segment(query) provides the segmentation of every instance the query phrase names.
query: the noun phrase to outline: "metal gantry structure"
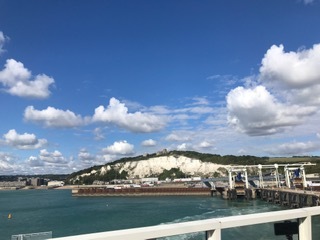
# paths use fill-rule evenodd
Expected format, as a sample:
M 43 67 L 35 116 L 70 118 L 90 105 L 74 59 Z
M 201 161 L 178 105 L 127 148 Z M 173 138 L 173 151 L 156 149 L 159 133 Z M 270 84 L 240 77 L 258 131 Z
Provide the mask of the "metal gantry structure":
M 235 184 L 236 180 L 240 181 L 244 181 L 246 189 L 247 188 L 249 188 L 248 175 L 247 171 L 247 167 L 245 166 L 234 166 L 228 169 L 229 183 L 229 189 L 233 189 L 235 188 Z M 236 174 L 236 175 L 234 174 L 235 172 Z
M 263 165 L 260 164 L 258 165 L 232 166 L 228 168 L 229 189 L 234 189 L 236 180 L 244 182 L 245 188 L 249 188 L 248 173 L 248 169 L 252 169 L 256 168 L 258 170 L 259 180 L 259 187 L 262 188 L 268 187 L 270 186 L 265 184 L 265 176 L 263 170 L 267 169 L 271 170 L 270 176 L 271 175 L 275 182 L 274 187 L 281 188 L 282 186 L 280 179 L 279 168 L 283 167 L 285 178 L 285 183 L 287 188 L 291 188 L 293 185 L 295 179 L 299 179 L 298 183 L 304 187 L 308 187 L 307 186 L 305 166 L 317 165 L 309 162 L 307 163 L 281 164 Z
M 265 188 L 264 180 L 263 175 L 263 169 L 269 169 L 273 170 L 274 168 L 274 173 L 273 171 L 275 182 L 276 182 L 275 186 L 277 187 L 281 187 L 280 177 L 279 172 L 278 170 L 279 166 L 278 164 L 270 165 L 263 165 L 259 164 L 258 167 L 259 178 L 260 188 Z

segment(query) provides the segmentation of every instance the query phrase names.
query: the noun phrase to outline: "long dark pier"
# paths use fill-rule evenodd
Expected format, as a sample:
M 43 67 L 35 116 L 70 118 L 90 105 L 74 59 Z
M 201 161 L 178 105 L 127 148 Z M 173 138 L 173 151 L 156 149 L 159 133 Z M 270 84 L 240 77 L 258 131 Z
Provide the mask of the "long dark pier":
M 282 189 L 276 188 L 278 189 L 271 189 L 265 188 L 263 189 L 257 189 L 257 197 L 260 197 L 261 199 L 271 203 L 278 204 L 289 207 L 290 208 L 298 208 L 315 206 L 319 206 L 320 204 L 320 192 L 309 191 L 305 190 L 293 189 Z
M 200 188 L 172 187 L 156 187 L 134 188 L 120 188 L 120 189 L 100 187 L 100 188 L 94 187 L 96 188 L 73 189 L 71 194 L 74 196 L 184 196 L 188 195 L 193 196 L 212 196 L 212 190 L 206 187 L 204 188 Z

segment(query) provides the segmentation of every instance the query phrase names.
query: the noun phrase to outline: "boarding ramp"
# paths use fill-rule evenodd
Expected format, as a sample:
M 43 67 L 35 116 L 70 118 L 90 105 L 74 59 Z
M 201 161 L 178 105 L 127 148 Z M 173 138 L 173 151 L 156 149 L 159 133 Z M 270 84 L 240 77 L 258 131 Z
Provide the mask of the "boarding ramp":
M 11 240 L 40 240 L 51 239 L 52 237 L 52 231 L 48 232 L 32 233 L 24 234 L 12 235 L 11 238 Z

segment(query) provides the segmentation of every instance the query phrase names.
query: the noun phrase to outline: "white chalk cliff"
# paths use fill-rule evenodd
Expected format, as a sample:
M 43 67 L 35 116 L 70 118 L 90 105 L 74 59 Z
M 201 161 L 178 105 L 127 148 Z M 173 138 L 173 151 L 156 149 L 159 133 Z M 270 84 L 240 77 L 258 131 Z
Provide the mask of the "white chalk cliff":
M 114 165 L 116 169 L 119 169 L 119 172 L 124 171 L 128 172 L 129 177 L 144 177 L 152 175 L 156 175 L 161 173 L 165 170 L 169 170 L 172 168 L 179 168 L 183 172 L 190 175 L 195 176 L 212 176 L 216 172 L 223 175 L 224 169 L 230 165 L 223 165 L 212 163 L 206 162 L 202 162 L 201 160 L 189 158 L 184 156 L 160 156 L 146 160 L 134 161 L 130 161 L 122 163 L 118 163 Z M 108 164 L 107 166 L 103 166 L 100 170 L 100 174 L 104 174 L 111 168 Z

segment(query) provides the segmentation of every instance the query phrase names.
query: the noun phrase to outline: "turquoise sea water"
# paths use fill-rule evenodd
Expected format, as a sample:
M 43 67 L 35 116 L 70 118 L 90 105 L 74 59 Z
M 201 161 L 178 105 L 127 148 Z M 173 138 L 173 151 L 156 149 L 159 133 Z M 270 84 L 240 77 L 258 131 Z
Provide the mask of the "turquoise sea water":
M 49 231 L 53 231 L 53 237 L 58 237 L 81 234 L 130 228 L 197 220 L 227 216 L 280 210 L 284 209 L 279 206 L 267 203 L 259 200 L 247 201 L 230 201 L 224 200 L 219 197 L 192 196 L 188 197 L 184 196 L 156 197 L 71 197 L 71 190 L 21 190 L 17 191 L 0 191 L 0 240 L 5 240 L 10 239 L 11 235 L 17 234 Z M 273 224 L 264 224 L 228 230 L 222 231 L 222 239 L 256 239 L 287 239 L 283 236 L 274 236 L 273 231 Z M 193 234 L 169 238 L 172 239 L 199 240 L 204 238 L 204 234 Z M 320 228 L 319 221 L 315 221 L 316 228 Z M 316 232 L 317 236 L 313 239 L 320 239 L 320 235 Z M 12 218 L 8 219 L 8 213 L 11 213 Z

